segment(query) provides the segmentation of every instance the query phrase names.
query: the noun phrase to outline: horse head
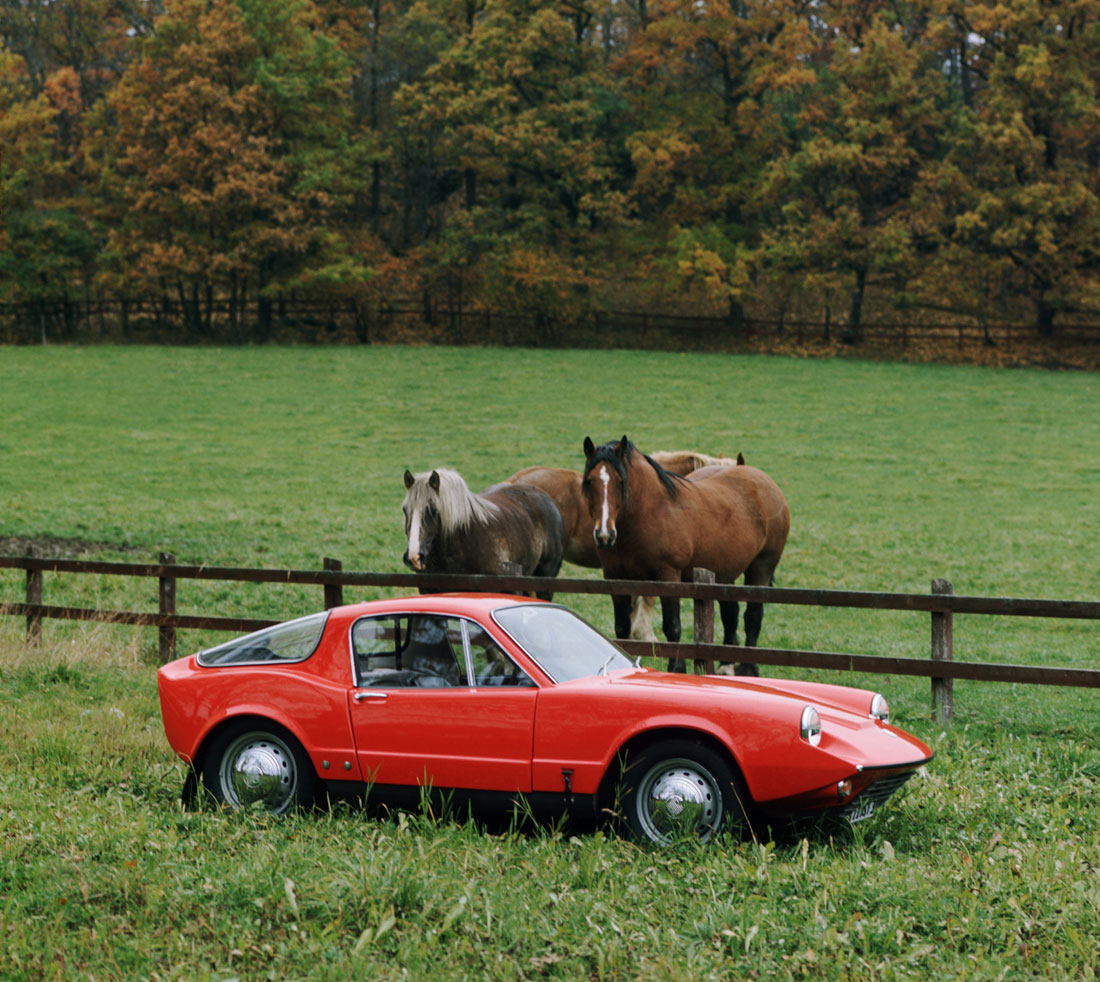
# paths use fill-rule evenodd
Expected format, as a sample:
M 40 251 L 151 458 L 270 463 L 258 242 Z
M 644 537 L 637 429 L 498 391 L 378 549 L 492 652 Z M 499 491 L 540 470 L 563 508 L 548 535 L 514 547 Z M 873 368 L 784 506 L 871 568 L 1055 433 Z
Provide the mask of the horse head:
M 415 476 L 406 469 L 404 476 L 406 494 L 402 505 L 407 543 L 403 558 L 404 563 L 412 569 L 419 572 L 424 571 L 433 546 L 442 528 L 441 512 L 439 502 L 440 480 L 438 472 L 434 470 L 429 474 Z
M 612 442 L 596 447 L 588 436 L 583 445 L 586 463 L 582 478 L 582 495 L 593 523 L 593 534 L 597 548 L 608 549 L 614 547 L 618 534 L 616 523 L 618 517 L 628 506 L 629 489 L 628 466 L 634 448 L 625 435 L 618 443 Z

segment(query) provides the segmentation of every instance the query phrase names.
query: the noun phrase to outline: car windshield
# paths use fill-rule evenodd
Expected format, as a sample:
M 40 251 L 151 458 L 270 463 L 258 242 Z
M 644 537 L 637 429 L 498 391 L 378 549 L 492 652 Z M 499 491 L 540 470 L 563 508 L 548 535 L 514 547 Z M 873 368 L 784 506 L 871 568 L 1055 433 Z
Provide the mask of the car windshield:
M 571 611 L 562 607 L 538 604 L 528 604 L 497 608 L 493 613 L 494 619 L 554 682 L 563 682 L 595 675 L 614 669 L 630 667 L 633 663 L 619 648 Z
M 197 657 L 199 664 L 206 667 L 274 662 L 288 662 L 304 660 L 310 656 L 319 643 L 327 617 L 327 611 L 314 614 L 253 633 L 199 653 Z

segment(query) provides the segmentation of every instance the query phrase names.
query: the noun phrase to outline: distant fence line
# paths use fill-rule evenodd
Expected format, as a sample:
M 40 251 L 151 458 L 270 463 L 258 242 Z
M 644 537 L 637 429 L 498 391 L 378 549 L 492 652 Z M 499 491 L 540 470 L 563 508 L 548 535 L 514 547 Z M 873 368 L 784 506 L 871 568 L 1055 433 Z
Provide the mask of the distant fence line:
M 683 659 L 712 672 L 715 663 L 750 661 L 760 664 L 930 677 L 933 715 L 940 723 L 949 724 L 953 714 L 953 679 L 961 679 L 1100 688 L 1100 670 L 953 661 L 953 616 L 959 614 L 1100 620 L 1100 602 L 955 596 L 948 580 L 933 580 L 930 594 L 916 594 L 739 586 L 713 583 L 713 574 L 698 569 L 695 583 L 557 578 L 552 581 L 555 594 L 671 596 L 693 600 L 695 643 L 619 641 L 630 655 Z M 271 626 L 278 621 L 241 617 L 182 615 L 177 613 L 177 583 L 184 579 L 322 586 L 324 608 L 342 605 L 344 587 L 366 587 L 523 593 L 546 588 L 546 578 L 520 576 L 431 575 L 344 571 L 339 560 L 326 557 L 321 570 L 180 565 L 170 553 L 160 554 L 158 563 L 128 563 L 46 558 L 32 552 L 23 556 L 0 556 L 0 568 L 23 569 L 26 574 L 26 602 L 0 603 L 0 615 L 26 617 L 28 641 L 38 643 L 44 618 L 51 618 L 157 627 L 161 663 L 175 657 L 178 629 L 248 632 Z M 926 659 L 713 644 L 714 602 L 722 600 L 930 613 L 932 650 Z M 156 613 L 67 607 L 43 604 L 43 573 L 100 574 L 157 579 L 159 605 Z
M 269 302 L 204 299 L 197 302 L 167 298 L 109 298 L 0 304 L 0 341 L 36 343 L 64 340 L 163 338 L 219 342 L 255 340 L 259 333 L 290 337 L 312 342 L 335 340 L 371 343 L 413 324 L 436 339 L 460 343 L 567 343 L 583 337 L 641 338 L 656 332 L 684 338 L 730 341 L 769 338 L 805 343 L 847 340 L 857 344 L 888 344 L 902 347 L 922 343 L 965 346 L 986 343 L 1007 347 L 1039 339 L 1034 324 L 961 317 L 864 323 L 853 333 L 844 322 L 798 318 L 749 318 L 628 311 L 588 311 L 557 319 L 537 311 L 491 310 L 453 303 L 397 299 L 392 301 L 279 299 Z M 1099 323 L 1059 323 L 1050 337 L 1039 340 L 1054 347 L 1073 344 L 1100 345 Z

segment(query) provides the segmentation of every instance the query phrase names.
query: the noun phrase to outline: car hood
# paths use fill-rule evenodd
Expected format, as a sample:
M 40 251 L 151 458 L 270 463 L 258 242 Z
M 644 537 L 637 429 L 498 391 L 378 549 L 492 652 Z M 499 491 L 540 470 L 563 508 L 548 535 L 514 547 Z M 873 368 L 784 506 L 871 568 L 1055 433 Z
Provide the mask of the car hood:
M 833 711 L 869 720 L 869 709 L 872 692 L 847 686 L 751 676 L 695 675 L 640 669 L 625 669 L 608 676 L 612 685 L 630 685 L 665 691 L 679 698 L 692 698 L 692 693 L 702 699 L 710 696 L 764 700 L 776 700 L 782 703 L 796 701 L 800 707 L 812 703 L 819 711 Z
M 642 670 L 622 670 L 603 680 L 610 688 L 648 694 L 645 701 L 699 711 L 703 706 L 718 710 L 726 722 L 731 748 L 741 764 L 757 801 L 780 797 L 812 773 L 818 773 L 821 785 L 858 772 L 919 766 L 933 758 L 932 750 L 917 737 L 868 715 L 872 692 L 833 685 L 753 677 L 701 676 Z M 799 721 L 804 706 L 813 704 L 822 719 L 822 737 L 819 746 L 811 746 L 799 737 Z

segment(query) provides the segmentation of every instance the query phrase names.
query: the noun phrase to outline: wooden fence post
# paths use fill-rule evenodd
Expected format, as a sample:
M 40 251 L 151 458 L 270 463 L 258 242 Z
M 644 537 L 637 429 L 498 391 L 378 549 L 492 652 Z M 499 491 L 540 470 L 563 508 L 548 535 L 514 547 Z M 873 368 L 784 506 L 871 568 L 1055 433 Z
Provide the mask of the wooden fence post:
M 953 659 L 953 614 L 949 612 L 941 613 L 933 612 L 931 616 L 931 656 L 934 660 L 949 661 Z M 932 707 L 934 720 L 946 727 L 950 725 L 953 717 L 953 678 L 932 677 L 931 682 Z M 933 594 L 949 595 L 953 593 L 953 587 L 949 580 L 941 579 L 934 579 L 931 585 Z
M 714 637 L 714 608 L 713 601 L 696 598 L 693 601 L 693 620 L 694 640 L 696 644 L 704 643 L 709 644 L 713 643 Z M 716 575 L 710 570 L 699 568 L 692 569 L 693 583 L 714 584 Z M 714 674 L 715 667 L 713 659 L 697 659 L 693 662 L 697 674 L 702 669 L 705 674 Z
M 343 584 L 324 584 L 324 609 L 330 609 L 343 605 Z M 323 557 L 323 569 L 327 571 L 334 571 L 338 572 L 342 570 L 342 562 L 334 558 Z
M 26 603 L 40 605 L 42 601 L 43 585 L 43 575 L 41 570 L 27 568 L 26 573 Z M 38 645 L 41 641 L 42 619 L 41 615 L 37 613 L 28 613 L 26 618 L 27 628 L 27 644 Z M 39 558 L 41 554 L 37 546 L 31 544 L 26 551 L 26 558 Z
M 163 614 L 174 615 L 176 611 L 176 578 L 161 576 L 159 580 L 159 612 Z M 159 656 L 161 664 L 166 664 L 175 658 L 176 652 L 176 627 L 161 625 L 158 630 L 158 636 Z M 159 556 L 159 563 L 163 566 L 174 565 L 176 561 L 175 553 L 161 552 Z

